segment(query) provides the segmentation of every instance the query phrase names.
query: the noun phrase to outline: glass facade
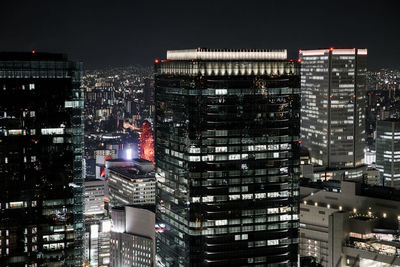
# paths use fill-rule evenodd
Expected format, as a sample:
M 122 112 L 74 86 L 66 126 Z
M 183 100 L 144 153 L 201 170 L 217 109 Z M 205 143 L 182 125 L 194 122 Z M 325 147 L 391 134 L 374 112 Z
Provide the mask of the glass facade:
M 376 150 L 376 167 L 380 173 L 381 181 L 385 187 L 386 186 L 400 188 L 400 120 L 394 120 L 377 121 L 377 127 Z
M 301 135 L 302 145 L 309 149 L 312 164 L 333 168 L 357 167 L 363 164 L 365 143 L 366 62 L 367 53 L 366 49 L 332 49 L 306 50 L 300 51 L 301 67 L 301 89 L 302 93 L 301 128 Z
M 84 191 L 82 175 L 83 137 L 82 113 L 83 105 L 83 92 L 80 88 L 82 69 L 81 64 L 68 61 L 66 56 L 60 54 L 32 53 L 0 53 L 0 219 L 0 265 L 19 266 L 52 266 L 56 264 L 66 266 L 82 265 L 84 224 L 83 211 L 83 197 Z
M 156 177 L 158 181 L 156 222 L 164 228 L 157 232 L 157 262 L 162 266 L 224 266 L 230 264 L 234 266 L 297 266 L 299 213 L 298 208 L 300 82 L 298 63 L 286 60 L 247 60 L 243 53 L 239 61 L 231 58 L 236 55 L 232 52 L 226 60 L 169 60 L 156 63 L 155 95 L 156 99 L 155 142 Z M 218 58 L 225 58 L 222 50 Z

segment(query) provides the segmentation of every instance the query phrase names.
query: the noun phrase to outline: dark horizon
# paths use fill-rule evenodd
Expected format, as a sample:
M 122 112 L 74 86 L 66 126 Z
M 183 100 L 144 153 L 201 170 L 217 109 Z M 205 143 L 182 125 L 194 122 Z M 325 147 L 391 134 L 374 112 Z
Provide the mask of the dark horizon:
M 400 69 L 400 55 L 397 51 L 400 41 L 397 26 L 395 4 L 389 6 L 387 2 L 343 1 L 327 2 L 309 1 L 305 4 L 298 1 L 286 1 L 284 5 L 278 1 L 248 1 L 241 5 L 228 1 L 154 1 L 150 2 L 122 1 L 117 4 L 102 0 L 94 1 L 45 1 L 40 2 L 28 1 L 2 1 L 0 6 L 4 13 L 0 20 L 2 41 L 0 45 L 0 51 L 29 51 L 65 53 L 73 60 L 83 61 L 86 69 L 94 69 L 132 65 L 151 66 L 155 58 L 164 59 L 168 49 L 184 49 L 200 47 L 213 48 L 248 48 L 287 49 L 289 58 L 297 59 L 299 49 L 311 49 L 333 47 L 352 47 L 368 49 L 368 70 L 375 70 L 383 68 Z

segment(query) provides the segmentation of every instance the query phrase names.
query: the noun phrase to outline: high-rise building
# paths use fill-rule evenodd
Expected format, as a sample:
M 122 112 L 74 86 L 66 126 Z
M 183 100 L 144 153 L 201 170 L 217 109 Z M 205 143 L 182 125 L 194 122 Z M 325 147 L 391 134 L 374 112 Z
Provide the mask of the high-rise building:
M 157 231 L 157 262 L 163 266 L 245 266 L 253 265 L 266 266 L 297 266 L 298 242 L 298 200 L 300 83 L 298 62 L 287 60 L 287 50 L 213 50 L 199 49 L 168 51 L 166 61 L 155 61 L 155 94 L 156 106 L 155 125 L 156 177 L 158 181 L 157 223 L 164 226 L 162 231 Z
M 33 53 L 0 53 L 0 219 L 0 266 L 51 266 L 55 263 L 66 266 L 77 266 L 83 264 L 83 244 L 84 222 L 83 210 L 84 192 L 82 173 L 83 139 L 82 113 L 83 107 L 83 92 L 80 87 L 82 64 L 69 61 L 65 55 L 59 54 Z
M 128 206 L 112 208 L 111 250 L 111 266 L 131 266 L 154 267 L 155 241 L 155 222 L 154 205 L 142 205 L 138 206 L 130 205 Z
M 307 50 L 300 50 L 301 70 L 301 135 L 302 145 L 310 150 L 311 163 L 328 168 L 354 168 L 363 165 L 365 144 L 365 116 L 366 82 L 366 67 L 367 49 L 343 49 L 329 48 L 331 49 Z
M 391 119 L 383 121 L 377 121 L 377 127 L 376 150 L 376 168 L 380 171 L 381 183 L 386 186 L 400 188 L 400 120 L 396 119 Z

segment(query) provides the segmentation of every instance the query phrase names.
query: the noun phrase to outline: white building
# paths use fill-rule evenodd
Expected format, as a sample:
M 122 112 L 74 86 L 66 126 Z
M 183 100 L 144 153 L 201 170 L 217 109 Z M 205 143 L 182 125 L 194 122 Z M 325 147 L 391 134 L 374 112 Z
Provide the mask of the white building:
M 140 206 L 144 208 L 132 206 L 127 206 L 115 208 L 112 209 L 111 250 L 111 266 L 134 266 L 151 267 L 155 266 L 155 212 L 154 214 L 155 205 L 149 206 Z
M 103 180 L 93 179 L 86 179 L 85 182 L 85 216 L 104 214 L 104 182 Z
M 104 217 L 106 218 L 92 220 L 88 220 L 85 222 L 86 226 L 85 237 L 85 257 L 88 263 L 93 267 L 106 267 L 110 266 L 110 261 L 111 255 L 110 251 L 111 219 Z
M 379 267 L 400 266 L 399 222 L 400 218 L 400 191 L 391 188 L 363 185 L 352 182 L 342 181 L 341 188 L 338 192 L 326 191 L 320 189 L 305 187 L 301 187 L 301 194 L 303 198 L 300 204 L 300 256 L 313 256 L 324 266 L 331 267 L 342 266 Z

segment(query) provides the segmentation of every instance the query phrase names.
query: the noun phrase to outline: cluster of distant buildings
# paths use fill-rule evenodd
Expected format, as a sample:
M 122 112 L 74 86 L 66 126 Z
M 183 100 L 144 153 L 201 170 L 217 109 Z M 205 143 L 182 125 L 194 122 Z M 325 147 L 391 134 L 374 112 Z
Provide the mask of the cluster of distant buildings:
M 156 181 L 152 162 L 141 159 L 124 159 L 112 157 L 105 160 L 104 164 L 97 164 L 97 177 L 85 179 L 85 192 L 86 240 L 86 258 L 91 266 L 141 266 L 153 266 L 155 247 L 155 203 Z

